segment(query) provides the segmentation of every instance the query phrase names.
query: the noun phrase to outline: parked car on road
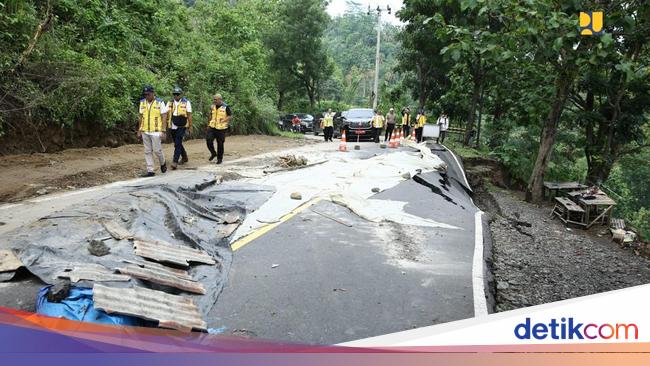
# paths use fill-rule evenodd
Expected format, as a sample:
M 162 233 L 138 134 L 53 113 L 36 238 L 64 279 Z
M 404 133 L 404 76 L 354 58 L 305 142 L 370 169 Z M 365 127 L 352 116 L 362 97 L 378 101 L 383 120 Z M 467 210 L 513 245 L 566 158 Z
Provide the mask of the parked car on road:
M 300 133 L 310 132 L 314 132 L 314 118 L 312 115 L 304 113 L 290 113 L 292 114 L 287 114 L 281 117 L 279 122 L 279 126 L 281 130 L 288 131 L 292 131 L 292 120 L 296 115 L 301 120 L 300 129 Z
M 340 121 L 341 130 L 346 129 L 346 138 L 350 141 L 355 141 L 358 139 L 372 139 L 372 120 L 374 116 L 374 110 L 367 108 L 355 108 L 344 112 L 341 114 Z

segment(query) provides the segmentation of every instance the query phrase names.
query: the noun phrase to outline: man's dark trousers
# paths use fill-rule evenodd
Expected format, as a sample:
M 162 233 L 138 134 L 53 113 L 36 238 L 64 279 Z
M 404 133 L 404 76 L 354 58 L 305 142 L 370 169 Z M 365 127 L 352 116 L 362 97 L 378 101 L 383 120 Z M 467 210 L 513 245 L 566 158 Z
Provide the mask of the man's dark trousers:
M 177 164 L 181 156 L 185 161 L 189 160 L 185 149 L 183 145 L 183 141 L 186 131 L 186 127 L 179 127 L 176 129 L 171 129 L 171 135 L 173 140 L 174 146 L 173 162 Z
M 384 143 L 385 142 L 390 140 L 392 132 L 394 131 L 395 125 L 396 124 L 387 124 L 386 127 Z
M 380 142 L 381 128 L 374 127 L 372 128 L 373 134 L 373 140 L 375 143 L 379 143 Z
M 324 127 L 323 132 L 325 141 L 332 141 L 333 133 L 333 127 L 331 126 L 327 126 L 329 127 Z M 347 139 L 347 136 L 346 137 Z
M 207 141 L 207 146 L 212 156 L 216 156 L 218 161 L 222 161 L 224 153 L 224 146 L 226 134 L 227 129 L 217 129 L 209 127 L 207 134 L 206 143 Z M 214 145 L 213 143 L 216 138 L 217 142 L 217 150 L 215 153 Z
M 420 127 L 415 129 L 416 135 L 416 139 L 418 143 L 423 141 L 423 127 Z
M 446 130 L 442 130 L 439 132 L 439 136 L 437 140 L 437 143 L 444 143 L 444 142 L 446 135 Z

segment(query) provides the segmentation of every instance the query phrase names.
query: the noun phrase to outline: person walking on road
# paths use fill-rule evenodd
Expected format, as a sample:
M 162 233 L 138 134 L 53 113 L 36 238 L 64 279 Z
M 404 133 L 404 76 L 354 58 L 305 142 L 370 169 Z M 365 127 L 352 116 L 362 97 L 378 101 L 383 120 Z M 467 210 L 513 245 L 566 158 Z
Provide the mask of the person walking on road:
M 168 103 L 168 124 L 170 127 L 170 131 L 174 146 L 173 160 L 171 166 L 172 169 L 177 169 L 178 164 L 183 164 L 188 162 L 188 156 L 183 144 L 183 140 L 186 133 L 191 134 L 192 122 L 192 107 L 190 101 L 183 97 L 182 98 L 183 90 L 179 87 L 175 87 L 173 91 L 173 100 Z
M 409 106 L 402 109 L 402 127 L 404 131 L 404 137 L 408 137 L 410 134 L 411 114 Z
M 416 141 L 419 143 L 423 141 L 423 130 L 427 120 L 426 116 L 423 109 L 420 109 L 420 110 L 416 118 Z
M 388 113 L 387 114 L 385 119 L 386 121 L 386 126 L 385 137 L 384 142 L 385 142 L 389 141 L 395 128 L 396 122 L 396 117 L 397 117 L 394 111 L 394 108 L 390 108 Z
M 381 131 L 383 127 L 384 123 L 384 118 L 379 110 L 375 110 L 375 115 L 372 120 L 373 141 L 376 143 L 379 143 Z
M 151 177 L 155 175 L 154 168 L 154 155 L 157 157 L 162 174 L 167 171 L 166 161 L 162 149 L 162 142 L 165 138 L 166 125 L 167 121 L 167 106 L 162 99 L 155 97 L 153 86 L 144 86 L 143 93 L 144 98 L 140 100 L 139 107 L 139 124 L 137 134 L 138 138 L 142 139 L 144 147 L 144 152 L 147 172 L 142 176 L 147 177 Z
M 211 154 L 209 161 L 213 161 L 216 156 L 217 159 L 217 164 L 221 164 L 223 160 L 226 133 L 229 127 L 229 123 L 232 118 L 232 110 L 223 100 L 222 96 L 219 94 L 215 94 L 211 108 L 211 118 L 207 130 L 207 135 L 206 140 L 207 146 Z M 213 142 L 214 143 L 215 138 L 217 141 L 217 151 L 215 151 Z
M 323 130 L 324 138 L 326 142 L 328 141 L 332 142 L 333 135 L 334 129 L 334 113 L 333 113 L 331 108 L 330 107 L 326 113 L 325 113 L 321 122 L 321 127 Z
M 436 142 L 441 144 L 444 143 L 444 140 L 446 136 L 446 133 L 449 127 L 449 118 L 445 113 L 444 110 L 437 120 L 437 123 L 440 127 L 439 136 Z

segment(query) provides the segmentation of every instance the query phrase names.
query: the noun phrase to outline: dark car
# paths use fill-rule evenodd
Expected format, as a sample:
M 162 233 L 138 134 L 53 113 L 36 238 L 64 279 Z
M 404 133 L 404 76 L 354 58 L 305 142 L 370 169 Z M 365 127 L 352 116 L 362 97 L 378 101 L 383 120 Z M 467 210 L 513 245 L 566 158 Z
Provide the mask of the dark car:
M 312 115 L 303 113 L 293 113 L 282 116 L 279 122 L 279 126 L 281 130 L 292 131 L 292 121 L 295 115 L 301 120 L 300 131 L 301 133 L 310 132 L 314 132 L 314 118 Z
M 341 132 L 340 126 L 342 112 L 335 112 L 334 119 L 334 128 L 333 137 L 336 138 L 340 137 L 340 130 Z M 320 126 L 323 117 L 326 112 L 320 113 L 315 117 L 315 120 L 313 132 L 316 137 L 320 134 L 323 134 L 323 130 Z
M 374 116 L 374 112 L 372 109 L 364 108 L 359 108 L 355 109 L 351 109 L 342 113 L 340 120 L 341 130 L 346 129 L 346 138 L 350 141 L 354 141 L 364 139 L 372 139 L 372 120 Z

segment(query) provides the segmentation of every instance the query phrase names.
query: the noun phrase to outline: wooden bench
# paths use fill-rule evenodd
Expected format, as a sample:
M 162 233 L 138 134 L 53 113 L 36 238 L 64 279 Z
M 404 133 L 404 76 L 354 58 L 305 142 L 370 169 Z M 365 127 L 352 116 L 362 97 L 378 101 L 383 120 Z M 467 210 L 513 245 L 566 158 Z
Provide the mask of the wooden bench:
M 545 181 L 543 184 L 543 197 L 550 200 L 552 191 L 556 193 L 552 196 L 558 197 L 560 194 L 565 195 L 570 191 L 578 190 L 587 188 L 587 186 L 583 184 L 576 182 L 551 182 Z
M 584 226 L 585 210 L 574 202 L 567 198 L 563 197 L 555 197 L 555 205 L 551 214 L 559 217 L 565 224 L 568 223 Z

